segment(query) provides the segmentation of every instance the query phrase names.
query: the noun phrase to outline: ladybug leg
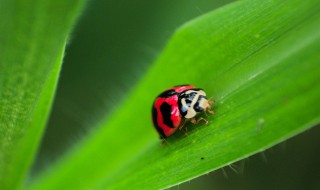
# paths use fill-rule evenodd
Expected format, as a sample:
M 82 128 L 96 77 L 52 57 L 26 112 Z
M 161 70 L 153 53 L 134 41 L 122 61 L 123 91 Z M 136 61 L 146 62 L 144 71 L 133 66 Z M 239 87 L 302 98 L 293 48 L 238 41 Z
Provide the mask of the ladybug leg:
M 204 121 L 206 125 L 209 123 L 207 120 L 202 117 L 198 118 L 200 119 L 191 118 L 190 121 L 190 122 L 194 124 L 198 124 L 200 121 Z
M 188 136 L 188 132 L 187 127 L 182 128 L 181 126 L 179 129 L 180 130 L 183 132 L 184 136 Z
M 186 137 L 188 134 L 187 131 L 188 133 L 187 127 L 184 127 L 184 126 L 186 122 L 186 119 L 181 126 L 180 125 L 179 130 L 181 130 L 184 134 Z
M 205 110 L 204 113 L 207 117 L 208 115 L 208 113 L 213 115 L 214 113 L 215 115 L 215 112 L 209 108 Z
M 182 130 L 182 127 L 183 129 L 186 122 L 186 119 L 181 126 L 180 125 L 179 130 Z
M 168 145 L 169 145 L 168 141 L 164 138 L 162 138 L 161 141 L 161 146 L 164 146 L 166 142 Z
M 207 113 L 208 112 L 210 114 L 214 114 L 216 113 L 212 110 L 209 109 L 204 112 Z
M 207 120 L 202 117 L 200 117 L 197 121 L 198 124 L 200 121 L 204 121 L 206 125 L 209 123 Z
M 182 131 L 183 131 L 184 135 L 184 136 L 188 136 L 188 131 L 187 127 L 184 127 Z
M 190 118 L 190 122 L 194 124 L 196 124 L 196 119 L 194 118 Z
M 206 117 L 208 117 L 207 110 L 204 110 L 203 113 L 204 113 Z

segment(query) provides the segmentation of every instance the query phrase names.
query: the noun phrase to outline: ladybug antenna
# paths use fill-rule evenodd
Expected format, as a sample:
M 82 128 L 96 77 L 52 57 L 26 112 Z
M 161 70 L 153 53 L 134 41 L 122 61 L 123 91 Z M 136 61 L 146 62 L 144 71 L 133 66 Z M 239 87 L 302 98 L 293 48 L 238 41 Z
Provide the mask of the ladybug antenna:
M 208 98 L 209 102 L 211 100 L 213 100 L 213 96 L 209 97 L 211 98 Z
M 170 147 L 168 148 L 171 148 L 171 146 L 169 142 L 164 138 L 162 138 L 161 145 L 161 146 L 165 146 L 163 145 L 166 144 Z

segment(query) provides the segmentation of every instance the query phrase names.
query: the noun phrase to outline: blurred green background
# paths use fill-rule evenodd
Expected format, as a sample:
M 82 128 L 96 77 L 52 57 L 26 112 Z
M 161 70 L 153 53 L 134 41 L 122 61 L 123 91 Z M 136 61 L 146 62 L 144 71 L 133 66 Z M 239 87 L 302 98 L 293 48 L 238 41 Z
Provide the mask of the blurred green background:
M 115 0 L 101 1 L 93 0 L 88 2 L 88 6 L 76 26 L 67 49 L 62 69 L 58 88 L 52 112 L 33 171 L 34 174 L 40 169 L 44 168 L 54 161 L 83 137 L 107 114 L 116 109 L 115 105 L 122 101 L 156 58 L 175 30 L 187 21 L 212 10 L 231 2 L 226 0 L 219 1 L 199 0 L 178 0 L 174 1 L 168 0 L 157 1 L 137 0 Z M 209 174 L 170 189 L 207 189 L 211 187 L 218 189 L 304 189 L 320 189 L 320 178 L 319 165 L 320 155 L 318 151 L 320 127 L 316 127 L 294 138 L 263 153 L 249 158 L 234 165 L 239 174 L 227 167 Z

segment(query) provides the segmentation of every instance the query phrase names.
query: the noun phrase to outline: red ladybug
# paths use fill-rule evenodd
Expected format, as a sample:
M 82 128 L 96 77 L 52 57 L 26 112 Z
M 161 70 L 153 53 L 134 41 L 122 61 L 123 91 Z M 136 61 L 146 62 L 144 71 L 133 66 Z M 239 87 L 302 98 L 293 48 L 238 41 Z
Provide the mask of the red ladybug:
M 181 129 L 186 119 L 190 120 L 191 122 L 195 124 L 202 120 L 203 120 L 207 125 L 208 121 L 201 117 L 197 119 L 195 118 L 198 112 L 211 113 L 211 114 L 215 113 L 211 110 L 211 107 L 214 102 L 213 100 L 208 100 L 206 97 L 206 93 L 201 88 L 197 88 L 191 85 L 182 85 L 178 86 L 175 86 L 165 91 L 158 96 L 155 100 L 153 104 L 152 111 L 152 117 L 154 126 L 159 134 L 160 138 L 163 139 L 175 133 L 176 129 Z

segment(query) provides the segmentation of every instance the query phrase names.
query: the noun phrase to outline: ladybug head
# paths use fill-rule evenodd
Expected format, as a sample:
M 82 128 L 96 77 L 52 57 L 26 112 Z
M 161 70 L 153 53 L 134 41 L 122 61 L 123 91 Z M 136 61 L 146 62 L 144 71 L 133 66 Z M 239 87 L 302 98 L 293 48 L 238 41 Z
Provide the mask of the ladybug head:
M 184 117 L 188 119 L 195 117 L 198 112 L 202 112 L 210 109 L 212 107 L 211 106 L 207 98 L 206 99 L 206 94 L 202 89 L 198 88 L 193 88 L 195 89 L 190 89 L 183 92 L 179 94 L 179 108 L 182 115 Z

